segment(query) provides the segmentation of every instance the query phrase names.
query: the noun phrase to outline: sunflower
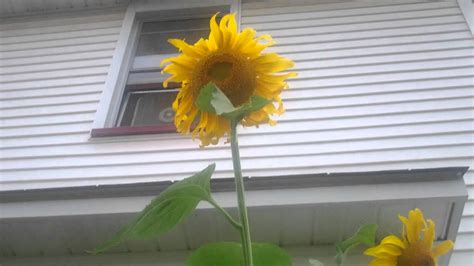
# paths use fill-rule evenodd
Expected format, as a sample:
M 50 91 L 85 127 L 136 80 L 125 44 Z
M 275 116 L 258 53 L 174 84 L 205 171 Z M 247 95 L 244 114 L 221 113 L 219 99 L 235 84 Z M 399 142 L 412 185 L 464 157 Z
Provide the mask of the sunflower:
M 392 235 L 385 237 L 378 246 L 367 249 L 363 254 L 375 257 L 368 266 L 434 266 L 438 265 L 437 261 L 437 257 L 446 253 L 452 249 L 454 244 L 449 240 L 443 242 L 434 248 L 432 243 L 435 239 L 435 223 L 431 220 L 425 221 L 423 214 L 420 209 L 410 210 L 408 218 L 399 215 L 399 219 L 403 222 L 403 228 L 402 239 Z M 423 232 L 423 238 L 421 238 L 421 232 Z
M 264 123 L 276 124 L 270 117 L 275 114 L 281 115 L 284 111 L 279 93 L 288 86 L 284 80 L 297 75 L 293 73 L 277 73 L 293 67 L 293 62 L 274 53 L 261 54 L 263 50 L 273 44 L 272 38 L 268 35 L 256 36 L 256 31 L 249 27 L 238 33 L 235 14 L 229 14 L 222 17 L 219 24 L 215 21 L 217 14 L 210 19 L 210 33 L 208 39 L 201 39 L 192 45 L 178 39 L 170 39 L 169 42 L 181 51 L 180 55 L 162 61 L 162 65 L 167 64 L 163 71 L 172 75 L 163 82 L 165 88 L 169 82 L 177 82 L 181 83 L 178 94 L 172 106 L 176 113 L 174 121 L 178 132 L 185 134 L 192 133 L 193 138 L 198 137 L 204 146 L 217 143 L 222 136 L 230 131 L 230 122 L 224 118 L 211 113 L 200 111 L 195 104 L 201 88 L 210 82 L 214 83 L 229 99 L 236 108 L 248 102 L 251 96 L 257 95 L 277 103 L 276 107 L 272 102 L 261 109 L 246 116 L 241 122 L 245 126 L 257 126 Z

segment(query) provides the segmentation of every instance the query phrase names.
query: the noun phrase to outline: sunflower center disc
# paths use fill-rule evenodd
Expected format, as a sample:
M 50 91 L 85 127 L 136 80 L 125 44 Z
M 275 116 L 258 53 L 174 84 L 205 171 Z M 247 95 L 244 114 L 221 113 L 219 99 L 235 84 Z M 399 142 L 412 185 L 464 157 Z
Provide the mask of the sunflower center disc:
M 229 62 L 218 62 L 213 65 L 209 68 L 208 74 L 214 82 L 215 81 L 222 81 L 230 77 L 232 70 L 233 64 Z
M 196 65 L 196 68 L 192 84 L 196 84 L 195 91 L 197 96 L 200 89 L 211 81 L 217 85 L 229 99 L 234 106 L 239 106 L 247 102 L 254 93 L 256 86 L 256 77 L 254 69 L 249 60 L 243 57 L 229 53 L 213 53 Z
M 435 262 L 429 251 L 419 242 L 413 245 L 412 245 L 405 249 L 399 258 L 398 257 L 397 266 L 435 266 Z

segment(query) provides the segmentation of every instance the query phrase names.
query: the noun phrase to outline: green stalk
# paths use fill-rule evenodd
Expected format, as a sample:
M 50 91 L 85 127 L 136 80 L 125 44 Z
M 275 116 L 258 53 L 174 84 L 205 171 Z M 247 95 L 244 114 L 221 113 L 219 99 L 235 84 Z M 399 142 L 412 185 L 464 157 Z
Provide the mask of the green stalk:
M 233 227 L 240 231 L 242 231 L 242 225 L 236 221 L 234 219 L 226 210 L 221 207 L 220 207 L 212 198 L 207 201 L 218 210 L 220 211 Z
M 234 120 L 231 123 L 231 145 L 232 155 L 236 189 L 238 201 L 238 206 L 240 222 L 242 226 L 241 233 L 241 237 L 244 257 L 246 266 L 253 266 L 253 260 L 251 242 L 247 209 L 245 202 L 245 191 L 241 168 L 239 148 L 237 136 L 237 127 L 238 121 Z

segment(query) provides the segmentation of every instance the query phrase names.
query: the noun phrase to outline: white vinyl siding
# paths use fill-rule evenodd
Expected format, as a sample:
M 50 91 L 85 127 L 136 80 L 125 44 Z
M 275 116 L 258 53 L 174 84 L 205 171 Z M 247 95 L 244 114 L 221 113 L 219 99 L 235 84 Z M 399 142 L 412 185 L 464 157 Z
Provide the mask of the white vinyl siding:
M 270 49 L 295 60 L 299 77 L 290 81 L 290 89 L 283 94 L 287 111 L 275 127 L 266 126 L 242 129 L 240 138 L 244 175 L 253 176 L 463 166 L 474 167 L 474 65 L 473 38 L 456 1 L 427 2 L 423 1 L 356 1 L 330 4 L 296 5 L 253 3 L 244 3 L 242 7 L 242 27 L 252 26 L 262 33 L 271 33 L 278 44 Z M 1 163 L 1 190 L 142 182 L 182 178 L 217 161 L 216 177 L 232 177 L 231 153 L 226 144 L 199 150 L 198 142 L 176 134 L 98 139 L 88 139 L 124 15 L 123 10 L 100 14 L 79 13 L 58 18 L 31 17 L 28 21 L 1 25 L 0 63 Z M 474 255 L 474 170 L 469 170 L 465 177 L 470 196 L 465 211 L 451 265 L 469 265 Z
M 305 135 L 293 134 L 294 139 L 309 142 L 298 148 L 303 153 L 311 150 L 323 156 L 314 157 L 314 171 L 360 171 L 371 169 L 415 168 L 463 165 L 473 167 L 474 142 L 474 40 L 455 1 L 427 3 L 399 3 L 378 1 L 377 4 L 357 3 L 297 6 L 276 5 L 272 7 L 261 3 L 249 3 L 243 5 L 242 26 L 253 26 L 257 31 L 272 34 L 278 44 L 270 49 L 295 60 L 299 75 L 291 84 L 291 89 L 285 93 L 286 105 L 290 112 L 282 118 Z M 471 168 L 465 176 L 469 195 L 450 265 L 470 265 L 474 260 L 474 172 Z M 307 139 L 311 139 L 318 144 L 312 146 Z

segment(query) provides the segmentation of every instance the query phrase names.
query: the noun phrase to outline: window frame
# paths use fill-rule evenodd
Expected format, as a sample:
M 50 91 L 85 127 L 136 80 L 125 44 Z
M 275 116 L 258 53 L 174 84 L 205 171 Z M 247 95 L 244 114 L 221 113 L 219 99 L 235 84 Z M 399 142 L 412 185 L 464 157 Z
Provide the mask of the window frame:
M 164 135 L 175 134 L 176 130 L 175 125 L 163 126 L 164 125 L 156 126 L 152 125 L 148 126 L 117 126 L 115 125 L 118 118 L 122 100 L 127 84 L 128 75 L 135 62 L 135 53 L 138 43 L 138 37 L 140 33 L 142 23 L 148 21 L 157 21 L 156 17 L 159 16 L 162 20 L 177 19 L 182 19 L 199 16 L 203 12 L 213 9 L 226 7 L 230 12 L 235 13 L 238 24 L 240 27 L 240 18 L 241 0 L 216 0 L 186 1 L 175 0 L 155 2 L 142 0 L 131 2 L 127 8 L 114 54 L 106 80 L 104 89 L 94 120 L 90 134 L 91 138 L 115 137 L 122 136 L 145 135 L 159 137 Z M 147 62 L 142 60 L 138 63 L 138 67 L 147 67 Z

